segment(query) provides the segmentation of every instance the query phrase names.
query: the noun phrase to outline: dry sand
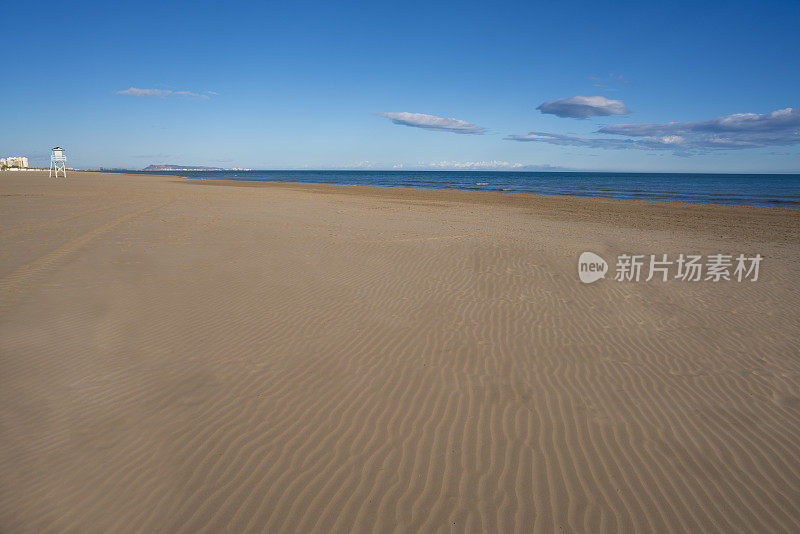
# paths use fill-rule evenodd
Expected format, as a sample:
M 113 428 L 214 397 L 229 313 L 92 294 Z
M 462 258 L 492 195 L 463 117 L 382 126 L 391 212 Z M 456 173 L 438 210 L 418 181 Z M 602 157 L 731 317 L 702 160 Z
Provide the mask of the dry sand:
M 796 532 L 800 530 L 800 210 L 357 187 L 188 181 L 173 177 L 70 173 L 66 182 L 31 172 L 0 175 L 0 532 L 588 532 Z M 587 249 L 613 261 L 618 253 L 762 253 L 759 282 L 578 282 L 576 257 Z

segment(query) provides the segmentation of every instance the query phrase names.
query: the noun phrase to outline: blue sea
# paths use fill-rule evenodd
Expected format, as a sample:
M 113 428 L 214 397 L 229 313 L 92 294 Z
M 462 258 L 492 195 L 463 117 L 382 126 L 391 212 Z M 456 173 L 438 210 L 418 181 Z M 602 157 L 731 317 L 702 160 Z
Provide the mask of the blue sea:
M 669 201 L 791 208 L 800 209 L 800 174 L 709 174 L 687 173 L 620 173 L 598 172 L 508 172 L 456 171 L 316 171 L 309 170 L 255 171 L 159 171 L 146 174 L 171 174 L 183 177 L 201 179 L 338 184 L 395 187 L 504 192 Z

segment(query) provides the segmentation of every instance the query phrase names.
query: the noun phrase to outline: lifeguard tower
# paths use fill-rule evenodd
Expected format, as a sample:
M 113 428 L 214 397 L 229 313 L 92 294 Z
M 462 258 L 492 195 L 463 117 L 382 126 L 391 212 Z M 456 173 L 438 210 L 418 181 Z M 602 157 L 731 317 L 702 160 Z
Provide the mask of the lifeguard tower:
M 52 177 L 55 171 L 55 177 L 58 178 L 59 172 L 62 172 L 64 177 L 66 177 L 66 157 L 64 153 L 64 148 L 59 147 L 52 148 L 50 168 L 50 172 L 49 176 Z

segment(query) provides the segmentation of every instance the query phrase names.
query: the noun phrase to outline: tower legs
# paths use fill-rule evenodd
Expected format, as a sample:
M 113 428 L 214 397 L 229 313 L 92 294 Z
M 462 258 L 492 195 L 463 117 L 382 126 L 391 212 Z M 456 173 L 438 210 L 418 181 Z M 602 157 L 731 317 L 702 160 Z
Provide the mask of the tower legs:
M 55 160 L 51 159 L 51 162 L 49 172 L 49 177 L 53 177 L 54 172 L 57 179 L 60 171 L 66 179 L 66 169 L 65 160 Z

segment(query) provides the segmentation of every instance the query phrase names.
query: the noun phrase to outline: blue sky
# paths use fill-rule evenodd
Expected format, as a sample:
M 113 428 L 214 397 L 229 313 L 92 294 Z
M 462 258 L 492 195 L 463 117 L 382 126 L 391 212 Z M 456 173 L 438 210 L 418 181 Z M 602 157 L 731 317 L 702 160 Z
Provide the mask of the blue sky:
M 153 162 L 267 169 L 310 168 L 561 168 L 587 170 L 736 172 L 800 172 L 800 1 L 775 2 L 505 2 L 195 2 L 9 3 L 4 9 L 6 24 L 0 38 L 0 114 L 0 153 L 25 155 L 43 165 L 50 146 L 65 146 L 72 166 L 141 168 Z

